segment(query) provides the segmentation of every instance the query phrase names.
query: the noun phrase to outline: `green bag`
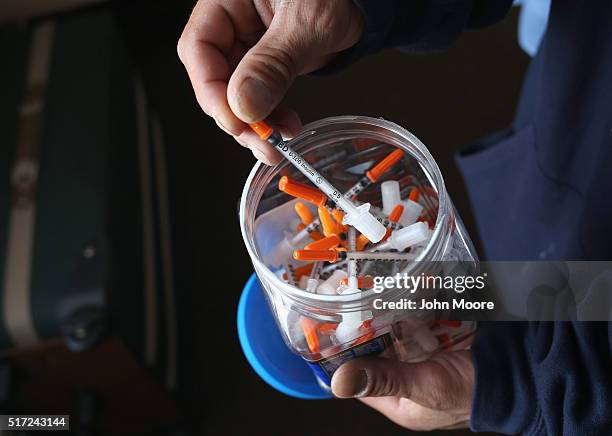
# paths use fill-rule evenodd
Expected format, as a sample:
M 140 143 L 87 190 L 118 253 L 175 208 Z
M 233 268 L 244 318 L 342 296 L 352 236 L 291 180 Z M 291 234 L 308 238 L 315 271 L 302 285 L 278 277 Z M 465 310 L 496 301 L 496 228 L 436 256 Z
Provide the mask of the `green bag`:
M 140 359 L 163 375 L 168 386 L 175 387 L 177 378 L 176 324 L 169 210 L 162 129 L 159 120 L 150 113 L 142 84 L 135 74 L 110 12 L 98 10 L 78 15 L 67 15 L 55 21 L 42 21 L 26 29 L 6 27 L 0 30 L 0 52 L 3 58 L 0 80 L 3 89 L 0 101 L 0 130 L 3 142 L 0 154 L 0 350 L 32 347 L 47 339 L 61 337 L 75 351 L 84 350 L 105 337 L 118 335 Z

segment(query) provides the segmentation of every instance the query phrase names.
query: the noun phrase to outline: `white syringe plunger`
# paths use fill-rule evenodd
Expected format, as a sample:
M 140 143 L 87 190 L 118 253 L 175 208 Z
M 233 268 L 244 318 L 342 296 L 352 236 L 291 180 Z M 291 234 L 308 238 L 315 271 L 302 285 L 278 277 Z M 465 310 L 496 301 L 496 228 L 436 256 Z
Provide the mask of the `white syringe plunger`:
M 399 182 L 395 180 L 384 181 L 380 186 L 381 190 L 382 201 L 383 207 L 383 213 L 388 216 L 393 210 L 398 203 L 399 205 L 401 201 L 400 188 Z
M 368 202 L 357 207 L 353 206 L 353 210 L 351 212 L 347 211 L 343 219 L 343 224 L 352 226 L 368 238 L 368 240 L 374 243 L 379 242 L 386 234 L 386 227 L 377 220 L 369 211 L 370 207 Z
M 424 222 L 418 222 L 392 232 L 388 240 L 376 247 L 377 252 L 391 249 L 402 251 L 409 247 L 421 244 L 431 237 L 428 225 Z
M 423 210 L 423 206 L 417 202 L 410 199 L 406 199 L 400 203 L 404 206 L 404 210 L 398 223 L 404 227 L 406 227 L 416 222 L 421 215 Z

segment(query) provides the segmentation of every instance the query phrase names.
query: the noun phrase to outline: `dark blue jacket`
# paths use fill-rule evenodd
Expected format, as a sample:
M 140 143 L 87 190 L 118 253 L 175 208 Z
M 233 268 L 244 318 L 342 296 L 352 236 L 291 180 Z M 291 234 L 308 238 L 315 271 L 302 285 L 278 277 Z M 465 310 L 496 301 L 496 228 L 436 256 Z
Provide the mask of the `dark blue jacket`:
M 515 122 L 509 129 L 477 142 L 459 154 L 457 159 L 469 191 L 486 257 L 490 260 L 612 260 L 612 1 L 553 0 L 547 32 L 527 74 Z M 612 328 L 610 323 L 498 323 L 480 324 L 473 349 L 477 377 L 471 423 L 472 430 L 514 433 L 559 435 L 612 435 Z M 464 29 L 485 26 L 501 19 L 509 9 L 511 0 L 355 0 L 365 19 L 364 33 L 358 45 L 341 55 L 326 71 L 341 68 L 365 55 L 390 47 L 415 52 L 443 49 L 455 40 Z

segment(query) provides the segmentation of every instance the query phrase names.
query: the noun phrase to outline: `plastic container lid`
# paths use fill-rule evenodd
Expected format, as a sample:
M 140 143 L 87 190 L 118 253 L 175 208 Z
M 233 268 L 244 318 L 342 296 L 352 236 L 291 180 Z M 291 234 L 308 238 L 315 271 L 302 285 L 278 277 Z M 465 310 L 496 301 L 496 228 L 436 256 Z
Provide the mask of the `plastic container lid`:
M 262 290 L 255 274 L 252 274 L 244 288 L 238 305 L 237 318 L 238 335 L 242 349 L 249 363 L 258 375 L 267 383 L 275 389 L 287 395 L 302 399 L 329 399 L 334 397 L 321 388 L 315 378 L 312 371 L 304 360 L 290 351 L 283 340 L 266 301 Z

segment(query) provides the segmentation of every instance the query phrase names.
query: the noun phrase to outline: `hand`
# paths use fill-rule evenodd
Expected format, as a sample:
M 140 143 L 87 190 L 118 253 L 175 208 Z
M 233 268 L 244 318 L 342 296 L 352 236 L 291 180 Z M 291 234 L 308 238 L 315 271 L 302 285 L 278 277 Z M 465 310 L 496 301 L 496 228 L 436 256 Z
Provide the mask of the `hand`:
M 335 395 L 342 398 L 356 397 L 364 403 L 380 412 L 399 425 L 412 430 L 450 429 L 468 426 L 472 402 L 474 381 L 474 368 L 470 350 L 446 351 L 435 354 L 429 360 L 417 363 L 406 363 L 384 358 L 363 358 L 347 362 L 336 371 L 332 379 L 332 389 Z
M 177 47 L 179 56 L 186 68 L 198 101 L 204 112 L 213 117 L 219 126 L 243 145 L 250 148 L 257 158 L 269 164 L 278 162 L 280 157 L 269 144 L 261 140 L 248 128 L 247 123 L 268 118 L 284 136 L 293 136 L 300 130 L 301 124 L 297 114 L 289 108 L 278 106 L 296 76 L 313 71 L 327 64 L 337 53 L 354 45 L 360 38 L 362 27 L 361 15 L 351 0 L 313 0 L 305 1 L 271 0 L 199 0 L 182 34 Z

